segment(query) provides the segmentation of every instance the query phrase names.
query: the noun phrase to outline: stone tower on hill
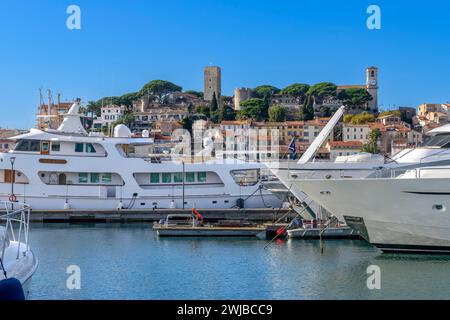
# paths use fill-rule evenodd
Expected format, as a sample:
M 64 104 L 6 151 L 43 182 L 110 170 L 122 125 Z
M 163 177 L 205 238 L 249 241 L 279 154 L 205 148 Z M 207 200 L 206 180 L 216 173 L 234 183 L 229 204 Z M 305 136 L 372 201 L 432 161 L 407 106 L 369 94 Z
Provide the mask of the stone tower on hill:
M 215 92 L 217 100 L 218 101 L 222 100 L 221 99 L 221 68 L 219 67 L 205 67 L 204 74 L 204 100 L 207 101 L 212 101 Z

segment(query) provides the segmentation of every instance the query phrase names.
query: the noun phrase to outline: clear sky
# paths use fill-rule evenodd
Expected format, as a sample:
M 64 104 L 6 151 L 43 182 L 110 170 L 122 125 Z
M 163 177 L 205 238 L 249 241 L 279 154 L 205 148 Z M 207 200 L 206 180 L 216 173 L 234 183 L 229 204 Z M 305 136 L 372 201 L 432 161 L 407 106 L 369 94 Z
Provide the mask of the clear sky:
M 324 80 L 341 84 L 359 84 L 365 81 L 364 68 L 373 64 L 379 67 L 380 104 L 384 106 L 416 106 L 424 102 L 442 103 L 450 100 L 450 25 L 448 17 L 450 13 L 450 1 L 364 0 L 305 1 L 301 0 L 108 0 L 32 0 L 28 1 L 2 0 L 0 4 L 0 104 L 1 116 L 0 127 L 14 127 L 27 128 L 35 125 L 35 115 L 39 101 L 38 88 L 61 92 L 63 100 L 80 97 L 85 101 L 139 90 L 145 82 L 155 79 L 169 80 L 187 89 L 203 90 L 203 67 L 210 65 L 222 66 L 223 94 L 232 95 L 234 87 L 254 87 L 261 84 L 270 84 L 280 87 L 296 82 L 315 84 Z M 66 26 L 66 9 L 71 3 L 81 7 L 81 30 L 68 30 Z M 370 30 L 366 27 L 367 7 L 376 3 L 381 9 L 381 30 Z

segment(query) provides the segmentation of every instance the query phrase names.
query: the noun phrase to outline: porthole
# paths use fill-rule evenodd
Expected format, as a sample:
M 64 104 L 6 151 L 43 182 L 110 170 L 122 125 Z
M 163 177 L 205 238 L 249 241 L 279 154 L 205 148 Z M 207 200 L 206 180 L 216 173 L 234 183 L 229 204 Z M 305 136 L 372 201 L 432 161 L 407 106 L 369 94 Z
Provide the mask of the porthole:
M 440 204 L 436 204 L 434 205 L 433 205 L 432 209 L 435 211 L 442 212 L 446 211 L 446 207 L 444 205 Z

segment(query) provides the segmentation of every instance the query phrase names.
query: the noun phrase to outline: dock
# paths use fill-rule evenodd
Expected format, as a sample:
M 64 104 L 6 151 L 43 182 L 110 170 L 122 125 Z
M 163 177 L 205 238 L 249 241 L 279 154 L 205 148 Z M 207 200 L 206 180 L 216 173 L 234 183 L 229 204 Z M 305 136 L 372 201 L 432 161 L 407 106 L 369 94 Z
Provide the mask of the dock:
M 75 209 L 65 210 L 32 210 L 30 217 L 30 221 L 35 222 L 51 223 L 90 222 L 116 222 L 120 223 L 129 222 L 152 222 L 159 221 L 166 218 L 168 214 L 191 214 L 191 208 L 187 209 L 142 209 L 120 210 L 79 210 Z M 263 223 L 275 221 L 288 213 L 289 209 L 275 209 L 267 208 L 255 209 L 199 209 L 206 222 L 216 222 L 222 220 L 239 220 Z M 288 220 L 295 217 L 295 212 L 291 215 L 287 215 Z

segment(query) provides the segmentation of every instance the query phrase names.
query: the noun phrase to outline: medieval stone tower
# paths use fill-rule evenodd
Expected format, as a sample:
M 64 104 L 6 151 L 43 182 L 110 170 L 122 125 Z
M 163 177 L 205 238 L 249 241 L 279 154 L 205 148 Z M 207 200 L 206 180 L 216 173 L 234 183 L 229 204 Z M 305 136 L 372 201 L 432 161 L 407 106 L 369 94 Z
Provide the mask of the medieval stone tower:
M 373 66 L 371 67 L 366 68 L 366 87 L 368 92 L 372 95 L 373 99 L 368 103 L 368 107 L 371 112 L 377 112 L 378 110 L 378 68 Z
M 218 101 L 220 104 L 221 92 L 221 68 L 219 67 L 205 67 L 204 74 L 204 100 L 207 101 L 212 101 L 215 92 Z

